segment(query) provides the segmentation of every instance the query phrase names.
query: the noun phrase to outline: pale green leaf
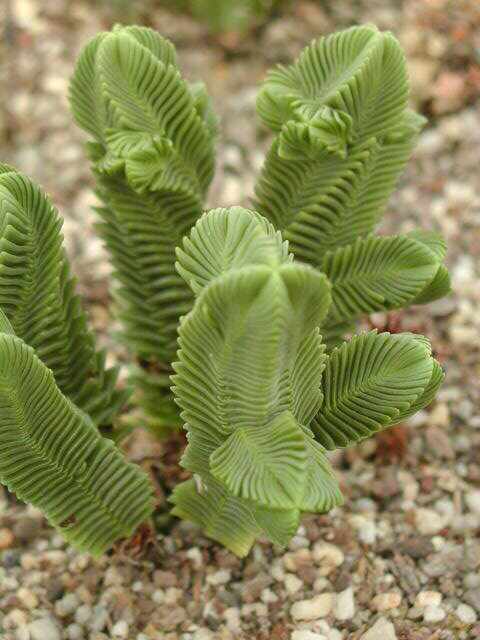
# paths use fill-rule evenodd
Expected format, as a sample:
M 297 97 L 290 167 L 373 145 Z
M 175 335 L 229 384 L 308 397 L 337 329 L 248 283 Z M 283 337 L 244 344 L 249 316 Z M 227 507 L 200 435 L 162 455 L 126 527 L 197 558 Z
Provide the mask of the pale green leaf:
M 192 479 L 178 485 L 174 490 L 170 500 L 175 505 L 172 511 L 173 515 L 193 522 L 200 526 L 206 535 L 221 543 L 238 556 L 243 557 L 247 555 L 260 531 L 258 524 L 254 520 L 251 509 L 241 501 L 230 495 L 223 489 L 219 483 L 211 482 L 200 487 Z
M 372 235 L 364 239 L 358 239 L 354 244 L 326 253 L 321 268 L 332 284 L 332 296 L 331 319 L 335 322 L 347 321 L 362 315 L 384 310 L 400 308 L 412 302 L 433 279 L 438 269 L 438 257 L 421 243 L 408 236 L 396 236 L 384 237 Z
M 17 335 L 33 348 L 38 356 L 53 372 L 58 387 L 98 424 L 110 424 L 115 414 L 125 402 L 129 392 L 116 390 L 118 368 L 106 369 L 105 354 L 95 352 L 95 339 L 87 325 L 87 318 L 75 289 L 75 284 L 62 243 L 61 227 L 62 223 L 57 211 L 40 189 L 24 176 L 12 170 L 0 174 L 0 305 L 9 319 Z
M 300 506 L 306 474 L 307 451 L 304 434 L 292 414 L 286 412 L 273 419 L 268 425 L 237 428 L 229 437 L 210 457 L 210 469 L 213 476 L 225 485 L 233 495 L 270 508 L 290 509 Z
M 412 405 L 421 397 L 431 381 L 434 367 L 433 360 L 429 355 L 424 342 L 409 334 L 394 334 L 370 332 L 353 338 L 330 354 L 322 380 L 324 400 L 321 410 L 311 425 L 316 439 L 327 448 L 344 447 L 367 437 L 393 423 L 403 414 L 407 414 Z
M 126 462 L 114 444 L 100 435 L 91 420 L 71 403 L 57 388 L 52 372 L 39 360 L 32 349 L 16 336 L 2 332 L 0 336 L 0 433 L 2 445 L 0 449 L 0 480 L 21 499 L 40 509 L 69 542 L 79 549 L 98 555 L 105 551 L 119 538 L 131 535 L 139 524 L 149 516 L 153 509 L 152 493 L 147 477 L 135 466 Z

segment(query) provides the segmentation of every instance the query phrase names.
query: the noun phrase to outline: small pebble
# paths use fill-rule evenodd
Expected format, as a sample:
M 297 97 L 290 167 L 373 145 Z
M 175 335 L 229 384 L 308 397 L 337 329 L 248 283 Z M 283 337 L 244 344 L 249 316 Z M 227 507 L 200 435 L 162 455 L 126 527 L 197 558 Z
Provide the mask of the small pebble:
M 15 608 L 5 615 L 3 619 L 3 629 L 5 630 L 17 628 L 26 625 L 27 621 L 27 617 L 24 611 L 17 608 Z
M 92 615 L 89 621 L 88 626 L 91 631 L 103 631 L 106 627 L 109 620 L 109 615 L 108 611 L 103 605 L 98 605 L 94 607 Z
M 82 627 L 80 625 L 73 623 L 68 626 L 66 630 L 68 640 L 83 640 L 84 636 L 84 631 Z
M 465 496 L 465 501 L 468 508 L 472 512 L 480 514 L 480 490 L 474 490 L 469 492 Z
M 226 622 L 226 625 L 229 630 L 235 633 L 241 633 L 241 623 L 240 612 L 237 607 L 229 607 L 224 611 L 223 615 Z
M 289 573 L 285 575 L 284 581 L 285 587 L 287 592 L 292 595 L 299 591 L 303 585 L 302 581 L 295 575 Z
M 261 601 L 267 604 L 270 604 L 278 601 L 278 597 L 271 589 L 267 588 L 266 588 L 262 590 L 261 595 Z
M 470 606 L 466 604 L 460 604 L 457 608 L 455 612 L 460 621 L 466 624 L 474 624 L 477 620 L 477 616 L 475 610 Z
M 217 586 L 225 584 L 229 582 L 231 578 L 231 571 L 227 569 L 222 569 L 214 573 L 208 575 L 206 579 L 207 583 L 213 586 Z
M 381 617 L 383 618 L 378 619 L 374 625 L 365 633 L 360 637 L 360 640 L 397 640 L 397 636 L 395 630 L 394 625 L 389 621 L 385 618 Z
M 73 593 L 69 593 L 55 603 L 55 614 L 61 618 L 66 617 L 72 614 L 76 611 L 80 604 L 80 602 L 76 594 Z
M 328 616 L 332 609 L 334 602 L 334 598 L 332 593 L 325 593 L 308 600 L 302 600 L 294 603 L 290 610 L 291 615 L 294 620 L 314 620 Z
M 446 616 L 446 612 L 439 606 L 431 605 L 427 605 L 424 609 L 423 618 L 425 622 L 430 623 L 434 623 L 442 621 Z
M 38 606 L 39 602 L 37 595 L 30 590 L 22 587 L 17 592 L 17 596 L 24 606 L 29 609 L 33 609 Z
M 118 638 L 123 640 L 128 638 L 129 626 L 127 622 L 123 620 L 121 620 L 114 624 L 111 631 L 113 638 Z
M 203 557 L 201 552 L 198 547 L 191 547 L 186 553 L 187 558 L 192 561 L 192 563 L 195 569 L 200 569 L 203 563 Z
M 293 572 L 297 572 L 301 568 L 305 566 L 311 566 L 312 562 L 312 552 L 308 548 L 303 548 L 293 552 L 289 552 L 283 555 L 283 563 L 285 568 L 289 571 Z
M 86 605 L 82 605 L 76 610 L 74 618 L 76 622 L 80 625 L 84 625 L 91 619 L 92 615 L 92 610 L 90 606 Z
M 442 595 L 440 592 L 432 591 L 423 591 L 418 593 L 415 600 L 415 607 L 421 609 L 427 606 L 439 606 L 442 600 Z
M 423 535 L 434 535 L 443 529 L 446 525 L 448 521 L 445 516 L 438 513 L 435 510 L 427 508 L 418 508 L 415 512 L 415 520 L 418 531 Z
M 297 630 L 292 632 L 291 636 L 291 640 L 329 640 L 327 636 L 307 630 Z
M 319 542 L 314 545 L 313 550 L 313 559 L 320 567 L 320 574 L 324 576 L 328 575 L 335 569 L 343 564 L 344 560 L 344 555 L 341 549 L 331 544 L 323 542 Z
M 9 529 L 5 528 L 0 528 L 0 550 L 8 549 L 13 546 L 15 539 L 13 533 Z
M 389 610 L 394 609 L 399 607 L 402 599 L 400 594 L 396 592 L 387 592 L 376 595 L 373 599 L 371 603 L 372 608 L 380 612 Z
M 353 618 L 355 611 L 355 607 L 353 589 L 349 587 L 336 595 L 335 608 L 334 614 L 336 619 L 342 621 L 348 620 Z
M 30 634 L 31 640 L 61 640 L 61 634 L 56 624 L 51 619 L 43 618 L 44 619 L 39 619 L 32 622 L 28 625 L 28 630 Z

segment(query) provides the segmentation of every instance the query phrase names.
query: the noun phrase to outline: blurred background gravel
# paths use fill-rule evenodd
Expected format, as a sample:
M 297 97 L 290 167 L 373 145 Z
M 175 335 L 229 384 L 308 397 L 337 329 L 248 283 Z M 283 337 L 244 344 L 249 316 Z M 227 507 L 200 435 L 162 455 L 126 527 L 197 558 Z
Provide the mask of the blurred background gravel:
M 64 235 L 83 296 L 101 340 L 111 348 L 111 358 L 123 357 L 109 338 L 108 285 L 109 268 L 102 245 L 93 232 L 95 195 L 83 148 L 84 136 L 74 125 L 68 109 L 67 85 L 78 52 L 90 37 L 117 22 L 152 25 L 176 44 L 182 69 L 190 80 L 205 80 L 221 120 L 217 176 L 210 193 L 211 206 L 247 205 L 269 140 L 255 115 L 256 87 L 272 64 L 290 62 L 312 38 L 353 24 L 371 22 L 395 33 L 405 49 L 412 82 L 412 104 L 430 119 L 399 188 L 390 202 L 382 230 L 400 232 L 418 226 L 442 231 L 448 242 L 454 293 L 450 298 L 394 318 L 403 329 L 421 331 L 429 335 L 448 376 L 436 403 L 403 426 L 334 457 L 346 496 L 346 506 L 327 516 L 308 519 L 286 553 L 260 542 L 246 561 L 237 560 L 186 525 L 178 525 L 157 544 L 118 550 L 114 557 L 95 562 L 64 547 L 62 540 L 48 529 L 37 512 L 0 497 L 0 638 L 7 640 L 105 639 L 168 640 L 262 639 L 267 640 L 464 640 L 480 637 L 480 104 L 480 3 L 475 0 L 320 0 L 272 3 L 249 23 L 240 20 L 219 31 L 217 11 L 209 21 L 192 18 L 188 1 L 128 0 L 0 0 L 0 161 L 10 163 L 43 185 L 65 218 Z M 141 437 L 131 446 L 134 458 L 159 446 Z M 389 319 L 379 316 L 373 321 L 382 328 Z

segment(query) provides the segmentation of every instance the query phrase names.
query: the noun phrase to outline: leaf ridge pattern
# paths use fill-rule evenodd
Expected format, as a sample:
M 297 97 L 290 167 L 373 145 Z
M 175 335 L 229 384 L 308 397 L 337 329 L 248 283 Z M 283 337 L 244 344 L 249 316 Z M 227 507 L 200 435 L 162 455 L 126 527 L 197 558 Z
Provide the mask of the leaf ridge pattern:
M 138 358 L 138 366 L 133 369 L 132 378 L 143 397 L 143 407 L 150 415 L 152 425 L 157 427 L 179 419 L 166 384 L 176 349 L 176 331 L 179 319 L 193 305 L 193 297 L 186 283 L 175 271 L 175 248 L 202 213 L 205 196 L 213 175 L 216 120 L 203 84 L 189 85 L 180 75 L 173 45 L 150 29 L 142 27 L 115 27 L 113 32 L 102 34 L 86 47 L 80 58 L 71 84 L 70 97 L 72 109 L 78 124 L 95 138 L 88 146 L 97 183 L 97 192 L 104 205 L 97 210 L 101 220 L 97 227 L 110 255 L 118 285 L 113 292 L 117 314 L 122 323 L 122 339 Z
M 324 276 L 309 267 L 292 263 L 285 245 L 271 227 L 254 212 L 235 208 L 210 211 L 201 218 L 178 252 L 179 270 L 196 292 L 195 306 L 180 324 L 178 361 L 174 363 L 173 389 L 188 433 L 188 445 L 181 464 L 199 476 L 207 496 L 212 482 L 249 512 L 244 524 L 252 522 L 273 540 L 284 544 L 305 508 L 323 511 L 342 501 L 338 486 L 319 445 L 314 443 L 307 424 L 300 423 L 299 419 L 311 420 L 321 404 L 320 385 L 325 359 L 318 328 L 327 312 L 330 299 L 329 286 Z M 189 505 L 183 506 L 184 490 L 174 493 L 175 513 L 186 515 L 210 531 L 208 522 L 218 522 L 219 514 L 217 510 L 202 520 L 191 505 L 194 485 L 190 484 L 187 495 Z M 230 544 L 222 532 L 222 542 L 233 549 L 237 543 Z M 246 528 L 254 536 L 252 524 Z
M 75 281 L 70 272 L 69 264 L 62 245 L 61 220 L 56 210 L 38 187 L 18 172 L 11 170 L 0 173 L 0 306 L 6 313 L 17 335 L 33 348 L 38 356 L 54 373 L 57 385 L 75 404 L 88 413 L 95 423 L 108 425 L 128 397 L 129 392 L 116 389 L 118 368 L 106 369 L 104 352 L 95 352 L 95 340 L 87 325 L 87 319 L 75 290 Z
M 0 338 L 0 403 L 2 447 L 0 453 L 0 477 L 2 482 L 21 499 L 30 502 L 43 511 L 51 522 L 69 542 L 78 548 L 99 555 L 113 544 L 116 539 L 131 534 L 153 509 L 151 490 L 147 477 L 135 466 L 126 462 L 113 443 L 100 435 L 91 420 L 60 392 L 55 383 L 53 374 L 35 355 L 33 349 L 13 334 L 1 333 Z

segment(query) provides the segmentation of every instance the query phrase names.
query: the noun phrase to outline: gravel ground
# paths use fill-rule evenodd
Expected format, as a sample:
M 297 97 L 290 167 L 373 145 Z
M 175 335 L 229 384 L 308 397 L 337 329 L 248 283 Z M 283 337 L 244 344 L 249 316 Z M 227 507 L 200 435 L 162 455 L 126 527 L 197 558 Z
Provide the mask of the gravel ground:
M 405 231 L 417 226 L 439 229 L 449 242 L 454 294 L 448 299 L 394 318 L 404 329 L 421 330 L 431 337 L 448 376 L 435 404 L 405 425 L 333 457 L 347 504 L 325 516 L 307 518 L 286 551 L 259 542 L 246 560 L 239 560 L 183 522 L 155 540 L 147 529 L 97 562 L 68 548 L 33 508 L 20 505 L 0 490 L 0 637 L 6 640 L 116 639 L 149 640 L 463 640 L 480 638 L 480 465 L 480 176 L 478 169 L 480 142 L 480 59 L 480 8 L 475 0 L 422 0 L 352 2 L 340 0 L 334 3 L 297 2 L 293 11 L 247 37 L 214 39 L 187 18 L 173 17 L 158 8 L 149 14 L 150 23 L 175 41 L 187 76 L 206 80 L 222 119 L 218 175 L 211 193 L 212 205 L 246 204 L 267 143 L 254 115 L 255 86 L 272 63 L 291 60 L 312 37 L 352 23 L 370 21 L 396 32 L 406 50 L 413 80 L 413 103 L 432 119 L 389 207 L 383 229 Z M 4 22 L 0 78 L 3 100 L 0 113 L 1 159 L 17 166 L 45 186 L 65 216 L 65 238 L 95 327 L 114 358 L 123 356 L 109 343 L 106 303 L 109 270 L 101 244 L 92 233 L 91 182 L 82 147 L 83 136 L 73 127 L 66 100 L 67 83 L 76 54 L 88 38 L 117 19 L 107 2 L 10 0 L 11 19 Z M 164 447 L 138 432 L 130 446 L 135 460 Z M 380 328 L 389 320 L 380 316 L 373 319 Z

